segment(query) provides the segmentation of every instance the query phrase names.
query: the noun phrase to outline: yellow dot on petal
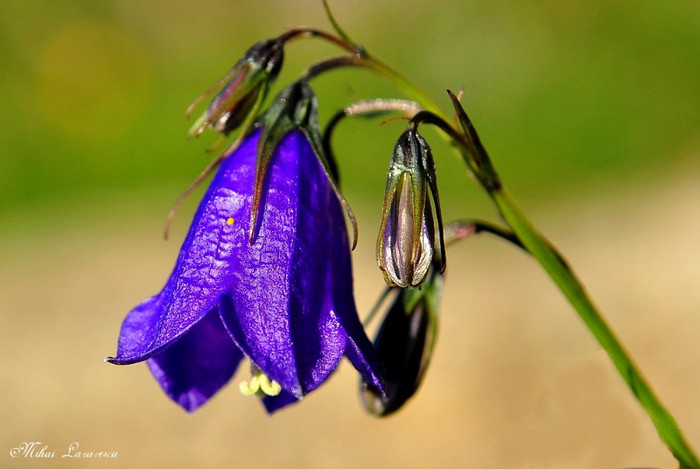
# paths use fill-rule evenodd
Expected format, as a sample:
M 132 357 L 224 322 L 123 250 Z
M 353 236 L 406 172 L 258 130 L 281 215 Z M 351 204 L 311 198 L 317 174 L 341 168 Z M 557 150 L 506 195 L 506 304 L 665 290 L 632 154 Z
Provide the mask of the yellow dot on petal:
M 233 225 L 234 221 L 234 218 L 231 217 L 226 220 L 227 225 Z

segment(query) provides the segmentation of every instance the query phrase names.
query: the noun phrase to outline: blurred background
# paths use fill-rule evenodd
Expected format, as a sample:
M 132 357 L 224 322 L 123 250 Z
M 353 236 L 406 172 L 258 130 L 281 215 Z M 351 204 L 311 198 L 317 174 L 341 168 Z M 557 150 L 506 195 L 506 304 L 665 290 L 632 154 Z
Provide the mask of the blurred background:
M 115 351 L 120 322 L 131 307 L 161 288 L 172 267 L 201 190 L 179 211 L 169 243 L 162 240 L 163 223 L 173 201 L 212 157 L 203 151 L 217 139 L 212 133 L 187 142 L 184 111 L 194 98 L 218 80 L 251 44 L 299 23 L 329 29 L 319 0 L 79 1 L 3 0 L 0 4 L 0 149 L 0 419 L 1 466 L 76 465 L 76 461 L 11 459 L 7 452 L 25 441 L 41 441 L 60 454 L 75 440 L 83 450 L 120 452 L 117 460 L 88 462 L 82 465 L 201 467 L 390 467 L 561 468 L 676 467 L 650 422 L 578 318 L 534 262 L 513 248 L 487 237 L 471 239 L 450 250 L 440 337 L 426 381 L 415 398 L 399 414 L 380 421 L 363 413 L 358 401 L 356 372 L 345 362 L 330 381 L 301 404 L 268 418 L 254 398 L 243 398 L 234 382 L 194 415 L 187 415 L 163 396 L 144 364 L 116 368 L 101 361 Z M 700 3 L 655 0 L 531 1 L 470 1 L 364 0 L 332 3 L 337 18 L 353 38 L 424 86 L 446 108 L 450 104 L 443 90 L 465 88 L 463 102 L 507 185 L 534 222 L 565 254 L 696 450 L 700 450 L 700 213 Z M 334 140 L 346 196 L 359 215 L 360 241 L 355 257 L 357 305 L 364 317 L 383 286 L 372 256 L 388 158 L 404 123 L 359 120 L 341 125 Z M 436 132 L 425 130 L 435 154 L 446 219 L 479 217 L 497 221 L 494 211 Z M 344 104 L 359 98 L 401 96 L 390 85 L 364 71 L 337 71 L 315 81 L 323 121 Z M 295 78 L 310 62 L 337 51 L 309 39 L 291 44 L 277 89 Z M 246 369 L 234 381 L 248 378 Z

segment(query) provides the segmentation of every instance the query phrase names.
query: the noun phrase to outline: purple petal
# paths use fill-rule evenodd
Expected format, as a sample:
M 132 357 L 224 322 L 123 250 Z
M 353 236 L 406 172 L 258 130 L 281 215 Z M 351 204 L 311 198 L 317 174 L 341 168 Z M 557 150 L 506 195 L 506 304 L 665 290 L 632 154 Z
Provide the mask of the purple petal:
M 181 336 L 217 304 L 220 296 L 229 286 L 233 261 L 238 249 L 247 244 L 246 229 L 248 225 L 249 201 L 253 183 L 256 149 L 259 131 L 246 139 L 236 151 L 225 159 L 202 200 L 181 250 L 172 274 L 160 294 L 136 307 L 125 319 L 120 335 L 117 357 L 109 360 L 118 364 L 132 363 L 146 359 Z
M 326 285 L 330 264 L 328 254 L 332 237 L 336 235 L 329 225 L 329 200 L 336 200 L 325 175 L 305 136 L 294 130 L 284 138 L 273 155 L 267 175 L 260 227 L 253 245 L 242 247 L 232 265 L 231 290 L 222 300 L 220 312 L 225 325 L 238 345 L 254 364 L 296 398 L 316 388 L 335 369 L 345 349 L 345 334 L 331 311 L 331 297 Z
M 262 400 L 262 402 L 265 407 L 267 412 L 271 414 L 289 405 L 294 404 L 301 401 L 295 397 L 291 394 L 283 390 L 281 393 L 276 396 L 265 396 Z
M 330 253 L 331 273 L 329 287 L 332 291 L 334 311 L 347 336 L 347 345 L 344 353 L 353 365 L 366 381 L 372 384 L 384 394 L 384 368 L 379 360 L 372 344 L 367 336 L 359 319 L 354 300 L 351 261 L 347 234 L 343 229 L 343 235 L 333 236 Z M 335 232 L 345 227 L 345 223 L 340 205 L 337 201 L 330 208 L 330 229 Z
M 108 357 L 107 361 L 111 363 L 124 365 L 143 360 L 141 358 L 129 359 L 142 350 L 144 344 L 150 343 L 156 329 L 157 329 L 161 314 L 161 295 L 159 294 L 143 301 L 130 312 L 122 323 L 120 334 L 118 341 L 118 352 L 117 357 Z
M 202 405 L 230 380 L 237 368 L 243 356 L 224 328 L 217 311 L 213 309 L 183 335 L 174 343 L 152 357 L 147 362 L 152 373 L 167 395 L 188 412 L 192 412 Z

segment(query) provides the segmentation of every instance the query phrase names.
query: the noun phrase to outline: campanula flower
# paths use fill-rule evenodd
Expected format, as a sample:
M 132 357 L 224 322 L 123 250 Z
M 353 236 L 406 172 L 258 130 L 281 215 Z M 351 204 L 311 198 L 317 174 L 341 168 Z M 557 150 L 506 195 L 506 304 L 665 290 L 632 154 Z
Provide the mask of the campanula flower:
M 260 130 L 249 135 L 238 148 L 224 160 L 200 204 L 171 275 L 160 293 L 146 300 L 131 311 L 123 322 L 116 356 L 108 359 L 112 363 L 125 365 L 146 360 L 152 373 L 168 396 L 188 411 L 194 411 L 230 380 L 242 360 L 247 357 L 253 369 L 252 379 L 240 386 L 246 394 L 265 394 L 263 402 L 269 413 L 300 399 L 323 383 L 345 355 L 368 383 L 383 389 L 381 366 L 358 318 L 353 297 L 350 252 L 343 210 L 332 184 L 306 134 L 293 128 L 280 139 L 267 166 L 255 237 L 251 240 L 249 232 Z

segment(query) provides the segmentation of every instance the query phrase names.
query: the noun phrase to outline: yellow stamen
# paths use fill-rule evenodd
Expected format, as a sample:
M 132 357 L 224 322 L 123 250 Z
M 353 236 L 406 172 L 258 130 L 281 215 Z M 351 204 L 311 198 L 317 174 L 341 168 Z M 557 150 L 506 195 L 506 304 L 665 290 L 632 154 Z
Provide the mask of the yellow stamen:
M 231 218 L 228 218 L 226 222 L 229 226 L 234 224 L 234 218 L 230 217 Z
M 249 381 L 242 381 L 239 385 L 239 389 L 242 394 L 246 396 L 257 395 L 261 397 L 268 396 L 275 396 L 281 393 L 281 386 L 275 380 L 270 380 L 268 376 L 259 371 L 254 371 L 253 375 Z
M 269 396 L 275 396 L 281 393 L 281 388 L 280 384 L 273 380 L 270 380 L 268 376 L 261 374 L 260 377 L 260 387 L 263 393 Z
M 246 396 L 251 396 L 257 393 L 260 389 L 260 380 L 259 375 L 255 375 L 251 377 L 250 381 L 242 381 L 239 385 L 239 389 L 242 394 Z

